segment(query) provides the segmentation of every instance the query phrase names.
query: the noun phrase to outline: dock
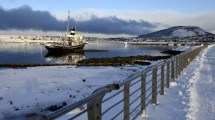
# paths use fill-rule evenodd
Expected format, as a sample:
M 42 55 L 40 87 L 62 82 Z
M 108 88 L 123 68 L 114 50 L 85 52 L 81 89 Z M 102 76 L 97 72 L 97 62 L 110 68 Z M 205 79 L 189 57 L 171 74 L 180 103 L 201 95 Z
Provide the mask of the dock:
M 129 44 L 134 45 L 159 45 L 174 46 L 184 46 L 197 45 L 201 45 L 201 43 L 197 42 L 150 42 L 145 41 L 141 42 L 129 42 Z

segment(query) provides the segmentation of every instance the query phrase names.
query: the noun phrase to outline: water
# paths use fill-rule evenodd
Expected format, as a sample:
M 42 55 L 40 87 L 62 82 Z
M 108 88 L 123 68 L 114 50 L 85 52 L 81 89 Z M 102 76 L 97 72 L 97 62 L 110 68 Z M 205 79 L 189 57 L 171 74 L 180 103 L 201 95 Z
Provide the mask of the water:
M 104 42 L 100 41 L 102 42 L 90 42 L 86 45 L 84 49 L 109 50 L 107 51 L 109 52 L 92 52 L 76 53 L 72 53 L 65 55 L 56 56 L 48 54 L 48 52 L 43 45 L 42 45 L 35 43 L 0 43 L 0 64 L 74 64 L 81 60 L 88 58 L 98 58 L 105 57 L 126 56 L 147 55 L 157 56 L 158 55 L 165 55 L 160 53 L 160 52 L 171 48 L 167 47 L 169 46 L 151 46 L 133 45 L 129 45 L 129 43 L 126 47 L 123 42 L 113 42 L 115 41 Z

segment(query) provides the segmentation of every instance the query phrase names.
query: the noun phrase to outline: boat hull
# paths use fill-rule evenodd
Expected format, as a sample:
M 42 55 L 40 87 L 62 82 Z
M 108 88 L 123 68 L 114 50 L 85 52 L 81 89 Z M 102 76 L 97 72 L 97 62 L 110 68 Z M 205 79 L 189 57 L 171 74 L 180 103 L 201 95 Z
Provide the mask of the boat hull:
M 54 53 L 62 53 L 77 52 L 82 52 L 85 45 L 86 44 L 81 44 L 83 45 L 71 46 L 45 46 L 45 47 L 49 52 Z

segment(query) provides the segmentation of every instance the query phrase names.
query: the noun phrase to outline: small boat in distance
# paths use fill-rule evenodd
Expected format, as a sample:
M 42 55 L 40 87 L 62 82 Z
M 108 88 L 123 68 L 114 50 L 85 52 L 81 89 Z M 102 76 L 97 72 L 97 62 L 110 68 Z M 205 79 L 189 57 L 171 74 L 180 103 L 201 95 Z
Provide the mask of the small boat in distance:
M 65 40 L 61 43 L 46 44 L 45 47 L 49 52 L 58 54 L 59 53 L 77 52 L 78 50 L 78 52 L 82 51 L 85 45 L 87 44 L 83 35 L 76 33 L 76 27 L 73 27 L 71 30 L 70 34 L 66 36 L 66 40 Z M 68 17 L 68 22 L 67 31 L 68 33 L 69 24 L 70 14 Z

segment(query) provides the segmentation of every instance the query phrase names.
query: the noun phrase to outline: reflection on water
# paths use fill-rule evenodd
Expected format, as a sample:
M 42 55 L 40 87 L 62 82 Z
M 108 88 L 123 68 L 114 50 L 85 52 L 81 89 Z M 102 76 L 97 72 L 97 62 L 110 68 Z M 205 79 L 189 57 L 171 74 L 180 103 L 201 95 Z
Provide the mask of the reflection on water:
M 20 43 L 0 43 L 0 64 L 44 64 L 46 63 L 44 59 L 44 57 L 47 52 L 45 48 L 39 44 Z
M 83 52 L 75 53 L 60 54 L 56 54 L 50 53 L 48 52 L 45 56 L 45 58 L 46 62 L 50 63 L 65 64 L 71 64 L 75 65 L 77 62 L 82 60 L 85 59 L 84 53 Z
M 46 49 L 45 50 L 44 46 L 36 43 L 30 43 L 32 44 L 26 43 L 0 43 L 0 64 L 74 64 L 78 62 L 80 60 L 87 58 L 98 58 L 105 57 L 126 56 L 147 55 L 157 56 L 158 55 L 164 55 L 159 52 L 169 49 L 171 49 L 167 46 L 144 46 L 140 45 L 135 46 L 128 44 L 125 45 L 125 42 L 105 41 L 94 42 L 90 41 L 89 44 L 86 45 L 84 49 L 89 50 L 89 49 L 100 50 L 108 50 L 108 52 L 91 52 L 77 53 L 73 53 L 61 55 L 50 55 Z

